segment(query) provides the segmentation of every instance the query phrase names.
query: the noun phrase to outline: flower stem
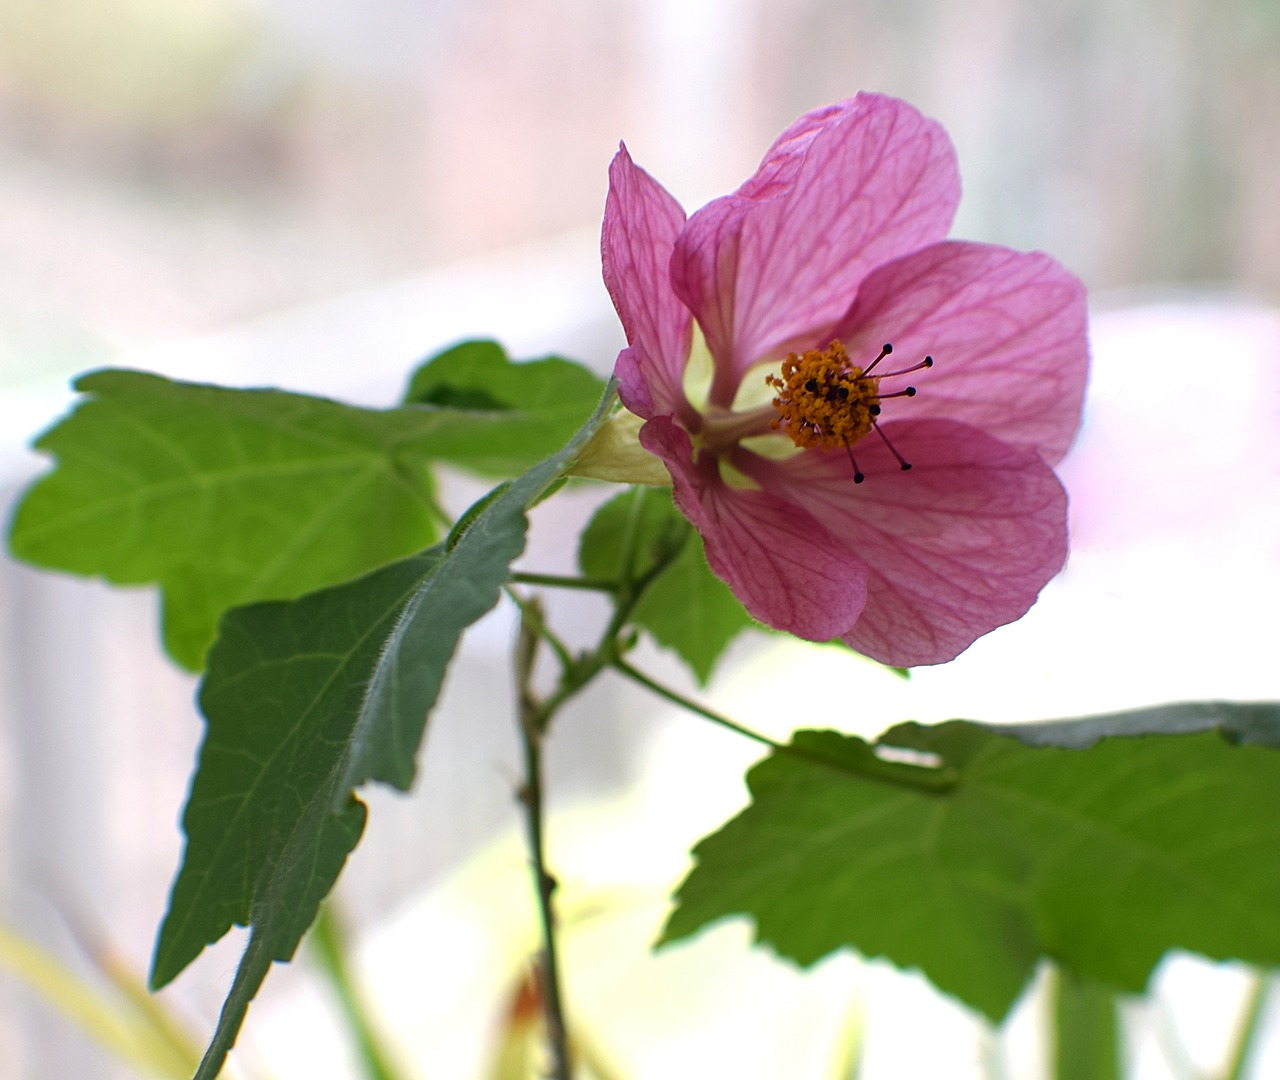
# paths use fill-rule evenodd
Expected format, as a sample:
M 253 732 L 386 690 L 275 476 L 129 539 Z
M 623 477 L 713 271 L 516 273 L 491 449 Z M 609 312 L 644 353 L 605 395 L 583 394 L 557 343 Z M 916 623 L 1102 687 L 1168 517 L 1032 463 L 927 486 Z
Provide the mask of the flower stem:
M 518 797 L 524 811 L 527 842 L 531 859 L 543 943 L 541 962 L 538 966 L 541 977 L 540 993 L 551 1061 L 548 1076 L 552 1080 L 571 1080 L 571 1067 L 559 972 L 556 927 L 553 901 L 557 883 L 547 866 L 544 838 L 544 806 L 542 746 L 549 714 L 533 691 L 532 678 L 538 645 L 545 633 L 539 605 L 535 597 L 521 606 L 522 615 L 515 656 L 518 699 L 518 726 L 523 751 L 525 778 Z

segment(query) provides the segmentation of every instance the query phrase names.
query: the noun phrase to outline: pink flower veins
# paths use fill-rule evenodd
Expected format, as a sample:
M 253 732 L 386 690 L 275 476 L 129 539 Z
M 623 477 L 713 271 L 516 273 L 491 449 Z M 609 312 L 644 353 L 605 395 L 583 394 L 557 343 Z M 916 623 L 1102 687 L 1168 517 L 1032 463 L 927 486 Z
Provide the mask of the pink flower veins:
M 602 241 L 604 277 L 628 339 L 615 367 L 623 405 L 645 420 L 639 439 L 671 472 L 676 504 L 703 535 L 709 564 L 757 620 L 806 639 L 839 639 L 881 662 L 905 666 L 949 661 L 983 634 L 1024 614 L 1066 557 L 1066 495 L 1052 469 L 1075 437 L 1088 367 L 1084 290 L 1079 281 L 1048 256 L 947 239 L 961 186 L 953 148 L 941 127 L 896 98 L 863 94 L 803 116 L 779 137 L 749 181 L 691 216 L 621 148 L 611 165 Z M 893 352 L 870 369 L 886 342 Z

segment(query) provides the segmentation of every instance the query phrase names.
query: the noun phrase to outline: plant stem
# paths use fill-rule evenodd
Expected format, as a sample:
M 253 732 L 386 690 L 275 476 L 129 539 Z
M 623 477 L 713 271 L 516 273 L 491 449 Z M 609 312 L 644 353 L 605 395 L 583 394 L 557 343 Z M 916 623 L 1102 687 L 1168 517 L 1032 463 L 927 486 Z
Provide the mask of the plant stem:
M 621 674 L 661 697 L 716 724 L 745 737 L 768 746 L 776 751 L 786 750 L 785 746 L 720 714 L 708 709 L 670 689 L 656 682 L 619 657 L 613 661 L 612 666 Z
M 836 770 L 850 776 L 903 786 L 930 793 L 943 793 L 955 787 L 959 779 L 958 771 L 944 762 L 938 767 L 897 760 L 879 755 L 877 746 L 858 742 L 859 750 L 849 754 L 829 755 L 794 743 L 782 743 L 711 710 L 656 682 L 629 664 L 620 655 L 609 659 L 609 667 L 663 698 L 732 732 L 767 746 L 775 753 Z
M 338 1000 L 343 1017 L 355 1042 L 366 1080 L 398 1080 L 401 1075 L 391 1063 L 391 1057 L 380 1037 L 349 971 L 347 963 L 348 950 L 345 932 L 334 912 L 331 901 L 322 905 L 313 928 L 310 940 L 315 954 Z
M 1254 972 L 1252 976 L 1252 984 L 1246 997 L 1245 1012 L 1235 1040 L 1227 1070 L 1224 1074 L 1224 1080 L 1243 1080 L 1245 1069 L 1263 1013 L 1269 987 L 1269 982 L 1262 973 Z
M 511 582 L 527 585 L 615 593 L 618 589 L 618 583 L 609 579 L 584 577 L 578 578 L 547 574 L 523 572 L 516 572 L 511 575 Z
M 562 672 L 569 672 L 574 664 L 574 659 L 564 642 L 546 626 L 541 606 L 536 600 L 528 600 L 508 585 L 503 590 L 521 612 L 522 619 L 527 619 L 532 624 L 530 628 L 548 644 L 556 655 L 561 665 Z
M 1053 1026 L 1052 1075 L 1056 1080 L 1074 1080 L 1079 1077 L 1088 1077 L 1092 1080 L 1118 1080 L 1123 1069 L 1120 1054 L 1120 1033 L 1116 993 L 1098 984 L 1082 980 L 1060 967 L 1053 967 L 1048 981 L 1051 1022 Z
M 518 726 L 523 750 L 525 778 L 519 797 L 524 810 L 527 839 L 532 865 L 543 943 L 541 964 L 541 997 L 551 1062 L 550 1080 L 571 1080 L 571 1068 L 559 973 L 555 919 L 553 904 L 556 881 L 548 869 L 545 857 L 543 772 L 541 748 L 549 714 L 537 698 L 532 687 L 532 676 L 539 641 L 544 631 L 539 604 L 535 598 L 522 605 L 522 618 L 515 656 L 518 697 Z
M 523 809 L 542 933 L 541 996 L 550 1060 L 549 1080 L 571 1080 L 572 1071 L 560 980 L 554 900 L 557 883 L 547 866 L 545 852 L 542 747 L 551 719 L 561 706 L 584 689 L 602 671 L 619 662 L 633 640 L 622 633 L 641 594 L 679 552 L 677 547 L 643 574 L 635 575 L 642 498 L 637 491 L 623 537 L 623 570 L 619 581 L 523 573 L 513 573 L 510 584 L 538 585 L 602 591 L 613 596 L 614 611 L 595 648 L 576 656 L 547 628 L 538 597 L 525 598 L 509 587 L 507 591 L 521 612 L 520 630 L 514 655 L 518 696 L 518 727 L 523 750 L 525 778 L 518 797 Z M 538 650 L 543 641 L 554 651 L 562 667 L 557 688 L 543 700 L 533 688 L 533 672 Z M 731 721 L 721 721 L 737 730 Z

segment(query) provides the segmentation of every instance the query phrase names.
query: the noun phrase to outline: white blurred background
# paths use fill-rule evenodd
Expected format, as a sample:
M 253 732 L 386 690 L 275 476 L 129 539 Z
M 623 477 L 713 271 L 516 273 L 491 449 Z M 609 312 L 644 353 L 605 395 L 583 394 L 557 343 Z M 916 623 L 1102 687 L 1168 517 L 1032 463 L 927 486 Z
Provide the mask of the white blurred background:
M 833 653 L 813 662 L 744 642 L 708 698 L 765 728 L 787 724 L 769 705 L 768 678 L 807 662 L 839 667 L 814 681 L 858 689 L 827 705 L 833 724 L 871 733 L 905 717 L 1027 719 L 1190 696 L 1274 697 L 1276 567 L 1280 554 L 1280 4 L 1273 0 L 800 0 L 781 6 L 738 0 L 364 0 L 4 0 L 0 5 L 0 498 L 5 503 L 42 465 L 22 446 L 71 402 L 65 381 L 78 371 L 114 363 L 232 384 L 273 384 L 388 405 L 419 358 L 468 333 L 499 336 L 521 357 L 556 349 L 607 372 L 621 339 L 598 276 L 597 233 L 609 160 L 620 140 L 690 208 L 742 181 L 779 129 L 804 110 L 865 88 L 901 95 L 948 126 L 967 185 L 956 235 L 1053 252 L 1084 279 L 1093 297 L 1097 375 L 1084 437 L 1065 469 L 1075 508 L 1076 555 L 1032 616 L 906 687 Z M 588 948 L 580 969 L 624 1077 L 772 1076 L 833 1077 L 834 1046 L 863 1001 L 872 1019 L 864 1077 L 1037 1077 L 1035 1038 L 997 1046 L 973 1019 L 908 980 L 853 965 L 802 980 L 748 950 L 740 927 L 642 977 L 634 969 L 689 840 L 740 804 L 742 754 L 714 738 L 725 775 L 709 786 L 676 767 L 704 752 L 699 736 L 630 692 L 606 686 L 566 718 L 551 753 L 565 835 L 627 814 L 631 883 L 654 902 L 626 942 Z M 200 731 L 189 679 L 166 665 L 157 647 L 154 598 L 2 564 L 0 582 L 0 921 L 96 978 L 67 920 L 86 922 L 142 972 L 181 848 L 177 821 Z M 521 856 L 507 845 L 516 762 L 505 671 L 511 620 L 501 610 L 470 637 L 430 735 L 419 792 L 410 800 L 374 792 L 371 826 L 341 889 L 382 982 L 382 1009 L 424 1078 L 479 1078 L 492 1035 L 484 1028 L 526 945 Z M 133 1076 L 0 971 L 0 1075 L 31 1080 Z M 316 1033 L 335 1023 L 307 994 L 305 964 L 273 974 L 246 1036 L 279 1079 L 352 1076 L 350 1064 Z M 1194 966 L 1164 980 L 1212 986 L 1177 1022 L 1209 1071 L 1231 1025 L 1239 987 Z M 236 961 L 234 942 L 211 953 L 167 997 L 206 1033 Z M 565 568 L 587 503 L 565 498 L 535 523 L 534 564 Z M 1151 1048 L 1155 1022 L 1135 1007 L 1130 1058 L 1144 1079 L 1188 1075 Z M 588 837 L 564 856 L 586 893 L 612 881 L 606 850 Z M 486 949 L 444 955 L 461 908 Z M 758 1039 L 782 1001 L 791 1018 L 770 1056 Z M 909 1003 L 914 1034 L 894 1027 L 889 1002 Z M 732 992 L 759 981 L 765 1001 L 735 1002 Z M 648 663 L 680 680 L 667 657 Z
M 39 371 L 80 369 L 176 336 L 207 331 L 596 225 L 605 189 L 605 163 L 623 137 L 637 159 L 692 205 L 737 185 L 781 127 L 806 109 L 868 87 L 905 97 L 945 124 L 958 144 L 967 188 L 958 234 L 1055 252 L 1096 290 L 1213 282 L 1274 298 L 1279 293 L 1280 7 L 1275 0 L 894 0 L 796 0 L 782 5 L 740 0 L 307 0 L 4 0 L 0 17 L 0 374 L 7 384 Z

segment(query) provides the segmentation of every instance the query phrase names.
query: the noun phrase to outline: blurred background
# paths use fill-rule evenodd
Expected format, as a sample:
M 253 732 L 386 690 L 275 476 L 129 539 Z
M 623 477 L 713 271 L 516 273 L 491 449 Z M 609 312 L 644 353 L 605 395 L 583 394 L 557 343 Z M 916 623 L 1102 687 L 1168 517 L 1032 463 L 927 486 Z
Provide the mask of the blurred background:
M 389 405 L 415 360 L 468 333 L 500 336 L 518 357 L 556 349 L 607 372 L 621 340 L 599 277 L 597 236 L 609 160 L 620 141 L 690 209 L 740 183 L 781 128 L 805 110 L 868 88 L 904 97 L 944 124 L 957 145 L 966 188 L 955 235 L 1052 252 L 1087 282 L 1096 314 L 1111 314 L 1111 356 L 1142 359 L 1110 380 L 1113 433 L 1081 459 L 1081 485 L 1156 459 L 1164 511 L 1187 513 L 1178 447 L 1210 420 L 1229 428 L 1230 393 L 1189 421 L 1181 410 L 1205 369 L 1229 380 L 1275 377 L 1280 276 L 1280 1 L 1268 0 L 790 0 L 362 0 L 4 0 L 0 8 L 0 493 L 4 507 L 42 465 L 23 446 L 71 402 L 66 380 L 83 369 L 120 364 L 233 384 L 273 384 Z M 153 597 L 45 575 L 6 562 L 0 573 L 0 920 L 99 981 L 84 937 L 113 944 L 142 973 L 181 848 L 176 824 L 201 726 L 190 701 L 194 684 L 159 656 Z M 510 623 L 502 612 L 473 634 L 438 721 L 419 794 L 404 801 L 374 793 L 374 817 L 346 897 L 361 927 L 380 927 L 509 827 L 513 761 L 504 667 Z M 0 973 L 0 1074 L 32 1080 L 137 1076 Z M 565 801 L 604 798 L 643 772 L 652 707 L 619 705 L 603 693 L 575 715 L 555 766 Z M 1080 685 L 1076 656 L 1011 704 L 973 698 L 968 715 L 1017 718 L 1141 704 L 1163 694 L 1275 693 L 1259 681 L 1236 687 L 1172 663 L 1117 693 Z M 1133 500 L 1152 485 L 1142 472 L 1080 507 L 1081 536 L 1103 552 L 1149 535 Z M 197 1033 L 207 1032 L 235 961 L 235 941 L 202 960 L 175 999 Z M 985 1036 L 949 1005 L 934 1020 L 964 1031 L 931 1077 L 996 1075 Z M 1088 586 L 1111 602 L 1170 595 L 1161 581 L 1127 596 L 1143 553 L 1129 552 Z M 1254 492 L 1231 527 L 1260 559 L 1280 555 Z M 539 568 L 569 565 L 575 505 L 569 498 L 562 530 L 545 526 Z M 712 826 L 742 798 L 738 767 L 688 831 Z M 869 729 L 942 707 L 918 696 L 869 713 Z M 1278 417 L 1273 383 L 1250 431 L 1265 438 Z M 1160 382 L 1160 411 L 1135 424 L 1145 387 Z M 1018 655 L 1031 673 L 1047 652 L 1034 636 Z M 1170 384 L 1163 362 L 1177 348 L 1186 382 Z M 285 1002 L 293 972 L 279 972 L 266 990 Z M 482 1066 L 453 1063 L 430 1075 L 472 1077 Z M 1098 507 L 1131 510 L 1122 536 Z M 1256 446 L 1230 443 L 1231 461 L 1257 462 Z M 1148 441 L 1130 456 L 1114 432 L 1128 430 Z M 850 1014 L 840 1007 L 828 1024 L 834 1045 Z M 1080 592 L 1054 610 L 1086 617 Z M 628 1075 L 684 1077 L 668 1063 Z M 1186 552 L 1224 551 L 1198 532 Z M 678 876 L 680 850 L 649 884 Z M 1190 321 L 1159 304 L 1201 304 Z M 884 1076 L 913 1075 L 884 1052 Z M 605 729 L 588 718 L 605 708 L 619 720 Z M 277 1076 L 321 1076 L 318 1062 Z M 1170 607 L 1164 627 L 1190 634 Z M 1156 1063 L 1150 1077 L 1183 1075 Z M 1126 314 L 1154 303 L 1154 318 Z
M 623 137 L 636 157 L 691 207 L 741 182 L 776 133 L 802 111 L 867 87 L 904 97 L 943 122 L 957 143 L 967 189 L 956 234 L 1052 251 L 1097 290 L 1210 282 L 1273 298 L 1280 294 L 1280 61 L 1280 5 L 1274 0 L 1059 0 L 1044 5 L 1012 0 L 799 0 L 783 5 L 746 0 L 366 0 L 7 0 L 0 8 L 0 377 L 8 385 L 52 369 L 71 372 L 177 336 L 211 330 L 599 224 L 607 161 Z

